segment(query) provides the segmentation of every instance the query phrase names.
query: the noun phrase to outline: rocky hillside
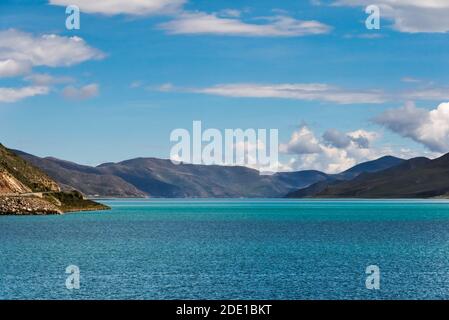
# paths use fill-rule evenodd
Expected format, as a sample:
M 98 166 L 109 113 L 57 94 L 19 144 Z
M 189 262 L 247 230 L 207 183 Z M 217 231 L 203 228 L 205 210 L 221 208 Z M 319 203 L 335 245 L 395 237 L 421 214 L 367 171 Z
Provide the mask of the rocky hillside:
M 59 192 L 60 190 L 59 185 L 39 169 L 31 165 L 26 161 L 0 144 L 0 193 L 17 193 L 40 192 Z
M 0 144 L 0 215 L 5 214 L 59 214 L 71 211 L 97 210 L 108 209 L 105 206 L 89 200 L 85 200 L 82 194 L 76 191 L 66 192 L 62 192 L 58 184 L 42 171 Z

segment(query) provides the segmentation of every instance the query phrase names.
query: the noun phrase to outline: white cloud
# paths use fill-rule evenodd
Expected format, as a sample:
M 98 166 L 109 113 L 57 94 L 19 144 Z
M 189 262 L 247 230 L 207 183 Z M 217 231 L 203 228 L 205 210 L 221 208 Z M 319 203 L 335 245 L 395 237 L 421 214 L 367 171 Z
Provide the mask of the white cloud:
M 334 130 L 328 130 L 327 133 L 333 132 L 332 136 L 324 134 L 322 140 L 316 137 L 312 130 L 306 126 L 303 126 L 293 133 L 289 142 L 285 144 L 280 144 L 280 152 L 295 156 L 290 159 L 289 165 L 291 170 L 300 170 L 313 169 L 323 171 L 329 173 L 337 173 L 345 170 L 360 162 L 374 159 L 381 156 L 385 150 L 377 150 L 371 147 L 371 143 L 378 138 L 378 133 L 360 130 L 344 133 Z M 329 144 L 329 140 L 337 136 L 336 132 L 338 132 L 339 140 L 343 135 L 347 140 L 338 145 L 334 142 Z
M 62 93 L 64 97 L 68 99 L 81 100 L 88 99 L 97 96 L 99 93 L 99 88 L 98 84 L 93 83 L 79 88 L 73 86 L 69 86 L 65 87 Z
M 164 30 L 171 34 L 208 34 L 225 35 L 242 36 L 273 37 L 277 36 L 290 37 L 330 33 L 331 28 L 324 24 L 314 20 L 306 21 L 297 20 L 291 17 L 280 15 L 257 18 L 256 20 L 265 22 L 263 23 L 249 23 L 228 15 L 227 17 L 220 16 L 214 13 L 192 12 L 183 12 L 170 21 L 159 24 L 159 28 Z
M 445 87 L 430 87 L 428 88 L 420 89 L 416 89 L 412 91 L 407 92 L 403 95 L 404 99 L 409 100 L 423 100 L 442 101 L 449 100 L 449 88 Z
M 10 59 L 6 59 L 4 60 L 0 60 L 0 78 L 3 77 L 12 77 L 20 75 L 27 73 L 31 70 L 31 67 L 29 63 L 25 62 L 20 62 Z
M 299 36 L 330 33 L 331 27 L 320 22 L 312 20 L 298 20 L 288 16 L 286 12 L 278 11 L 280 13 L 274 16 L 252 18 L 258 22 L 253 23 L 245 22 L 241 19 L 242 11 L 230 8 L 224 9 L 216 13 L 207 13 L 198 11 L 194 12 L 185 11 L 183 7 L 187 0 L 71 0 L 49 0 L 49 4 L 62 6 L 75 5 L 79 7 L 81 12 L 101 14 L 109 16 L 124 14 L 137 16 L 156 15 L 167 15 L 172 16 L 172 20 L 159 24 L 159 28 L 164 30 L 171 34 L 209 34 L 224 35 L 247 36 L 285 36 L 283 37 Z
M 371 143 L 379 137 L 379 135 L 375 132 L 371 132 L 359 129 L 360 130 L 357 130 L 352 132 L 348 132 L 347 134 L 353 144 L 354 143 L 358 148 L 362 149 L 366 149 L 371 147 Z
M 18 101 L 30 97 L 38 95 L 44 95 L 49 92 L 49 88 L 45 86 L 25 86 L 27 87 L 15 88 L 10 88 L 0 87 L 0 102 L 7 103 L 17 102 Z
M 422 82 L 421 80 L 413 77 L 405 77 L 401 78 L 401 81 L 405 83 L 418 83 Z
M 64 76 L 60 77 L 42 73 L 43 74 L 36 73 L 25 77 L 24 79 L 36 85 L 45 86 L 47 86 L 57 84 L 70 83 L 75 81 L 76 80 L 70 77 Z
M 330 102 L 340 104 L 345 104 L 364 103 L 368 104 L 375 103 L 383 103 L 388 99 L 382 92 L 374 90 L 368 91 L 362 91 L 348 90 L 326 84 L 314 83 L 271 84 L 241 83 L 236 84 L 222 84 L 210 87 L 200 88 L 177 88 L 173 86 L 165 87 L 163 91 L 173 91 L 177 90 L 187 92 L 216 95 L 228 97 L 253 98 L 274 98 Z
M 102 14 L 107 15 L 118 15 L 122 14 L 140 16 L 173 13 L 180 9 L 187 0 L 50 0 L 49 3 L 53 5 L 66 6 L 71 5 L 75 5 L 79 7 L 81 12 Z
M 224 9 L 219 11 L 219 16 L 226 17 L 230 17 L 237 18 L 241 16 L 242 12 L 240 10 L 232 9 Z
M 436 32 L 441 33 L 449 31 L 449 19 L 446 18 L 449 16 L 449 1 L 445 0 L 378 0 L 374 2 L 371 0 L 338 0 L 333 4 L 347 6 L 361 6 L 365 7 L 374 4 L 380 7 L 381 18 L 385 17 L 392 20 L 394 28 L 399 31 L 411 33 L 426 32 Z
M 129 85 L 129 88 L 135 89 L 136 88 L 140 88 L 143 84 L 143 82 L 139 80 L 134 80 L 136 81 L 132 81 Z
M 84 40 L 78 37 L 65 37 L 51 34 L 36 36 L 23 32 L 12 29 L 4 31 L 0 31 L 0 75 L 15 76 L 22 74 L 26 74 L 33 66 L 62 67 L 66 67 L 81 63 L 88 60 L 104 58 L 104 54 L 98 50 L 88 46 Z
M 314 135 L 312 131 L 306 126 L 303 126 L 293 133 L 289 142 L 285 144 L 280 145 L 280 151 L 284 153 L 293 154 L 312 154 L 321 153 L 322 149 L 318 140 Z
M 432 152 L 449 152 L 449 102 L 446 103 L 442 103 L 435 109 L 429 111 L 425 109 L 418 108 L 412 103 L 408 103 L 403 107 L 396 109 L 391 109 L 386 111 L 374 120 L 377 123 L 402 136 L 410 138 L 417 142 L 422 144 L 428 148 Z
M 323 134 L 323 138 L 328 144 L 338 148 L 344 148 L 348 146 L 351 142 L 351 137 L 345 133 L 339 131 L 335 129 L 329 129 Z
M 329 145 L 341 149 L 346 148 L 352 144 L 362 149 L 370 147 L 371 142 L 375 140 L 379 136 L 374 132 L 370 132 L 363 130 L 358 130 L 351 132 L 345 133 L 335 129 L 328 129 L 323 135 L 323 140 Z
M 161 85 L 156 88 L 158 91 L 167 92 L 174 90 L 176 88 L 170 83 L 166 83 Z M 151 90 L 152 88 L 153 87 L 148 88 Z
M 85 41 L 78 37 L 66 37 L 53 34 L 47 34 L 38 36 L 12 29 L 0 31 L 0 77 L 13 77 L 25 75 L 24 80 L 32 83 L 32 85 L 23 87 L 11 88 L 0 88 L 0 102 L 14 102 L 31 96 L 47 94 L 50 92 L 50 85 L 73 82 L 74 80 L 69 77 L 57 77 L 46 74 L 41 74 L 37 73 L 31 74 L 33 67 L 45 66 L 48 67 L 67 67 L 81 63 L 93 59 L 102 59 L 105 55 L 100 51 L 87 45 Z M 94 88 L 88 88 L 81 92 L 81 96 L 88 96 L 93 94 Z
M 147 90 L 156 90 L 164 92 L 169 92 L 174 91 L 192 93 L 215 95 L 226 97 L 243 98 L 271 98 L 286 99 L 329 102 L 339 104 L 379 104 L 392 101 L 400 102 L 412 100 L 429 101 L 436 101 L 440 102 L 449 100 L 449 87 L 443 86 L 435 86 L 432 82 L 424 84 L 422 80 L 411 78 L 404 78 L 400 81 L 412 84 L 419 84 L 421 86 L 411 89 L 393 92 L 371 89 L 357 90 L 344 88 L 324 83 L 291 83 L 271 84 L 249 83 L 236 83 L 222 84 L 206 87 L 178 87 L 168 83 L 158 86 L 148 86 Z

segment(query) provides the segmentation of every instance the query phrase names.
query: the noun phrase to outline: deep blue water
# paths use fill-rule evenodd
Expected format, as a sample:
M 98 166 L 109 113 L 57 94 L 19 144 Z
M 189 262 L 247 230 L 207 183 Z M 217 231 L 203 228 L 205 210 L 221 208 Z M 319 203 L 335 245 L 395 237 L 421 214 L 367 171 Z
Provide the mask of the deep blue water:
M 113 207 L 113 211 L 77 213 L 60 216 L 0 216 L 0 299 L 313 299 L 449 299 L 449 201 L 323 201 L 257 200 L 116 200 L 105 202 Z M 78 265 L 81 273 L 81 289 L 68 291 L 65 286 L 65 270 L 68 265 Z M 380 266 L 381 290 L 368 290 L 365 286 L 365 268 L 372 264 Z

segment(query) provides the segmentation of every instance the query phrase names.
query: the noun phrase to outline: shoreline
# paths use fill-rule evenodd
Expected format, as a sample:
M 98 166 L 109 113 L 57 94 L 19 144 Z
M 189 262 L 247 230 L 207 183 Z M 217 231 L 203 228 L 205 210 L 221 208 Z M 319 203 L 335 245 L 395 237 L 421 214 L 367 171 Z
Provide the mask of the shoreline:
M 74 192 L 55 192 L 28 194 L 0 195 L 0 215 L 60 215 L 71 212 L 110 210 L 110 207 L 85 198 L 78 192 L 72 191 Z

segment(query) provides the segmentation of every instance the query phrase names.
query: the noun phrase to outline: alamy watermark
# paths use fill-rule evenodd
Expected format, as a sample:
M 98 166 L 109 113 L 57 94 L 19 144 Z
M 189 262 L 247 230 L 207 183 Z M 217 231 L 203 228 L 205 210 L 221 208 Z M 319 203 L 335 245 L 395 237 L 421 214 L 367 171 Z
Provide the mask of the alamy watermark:
M 66 22 L 65 24 L 67 29 L 70 30 L 79 30 L 80 28 L 80 10 L 78 6 L 74 5 L 67 6 L 65 15 L 69 15 L 66 17 Z
M 365 271 L 368 276 L 367 277 L 365 283 L 367 289 L 372 290 L 379 290 L 380 288 L 380 268 L 376 265 L 369 265 L 366 269 Z
M 70 275 L 66 278 L 65 286 L 66 285 L 67 290 L 72 290 L 76 289 L 76 290 L 80 289 L 80 270 L 78 266 L 74 265 L 70 265 L 66 268 L 65 273 Z
M 186 129 L 180 128 L 173 130 L 170 135 L 170 141 L 177 143 L 171 147 L 170 158 L 174 164 L 187 163 L 209 165 L 227 165 L 246 166 L 258 169 L 263 174 L 270 174 L 276 172 L 278 168 L 278 154 L 279 146 L 277 129 L 224 129 L 224 138 L 221 130 L 210 128 L 203 131 L 201 121 L 193 121 L 192 132 Z
M 379 30 L 380 28 L 380 10 L 379 6 L 375 5 L 370 5 L 366 7 L 365 12 L 365 13 L 369 15 L 365 21 L 365 25 L 368 30 Z

